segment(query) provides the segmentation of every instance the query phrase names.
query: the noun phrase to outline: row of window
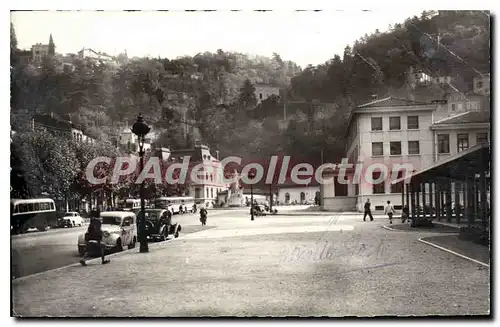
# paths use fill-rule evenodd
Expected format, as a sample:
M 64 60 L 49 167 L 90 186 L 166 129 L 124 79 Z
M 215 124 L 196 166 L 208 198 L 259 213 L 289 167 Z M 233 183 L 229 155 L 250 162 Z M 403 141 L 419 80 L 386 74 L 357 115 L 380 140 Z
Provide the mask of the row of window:
M 54 204 L 55 203 L 47 202 L 44 202 L 40 203 L 28 203 L 20 204 L 16 205 L 14 209 L 14 213 L 24 213 L 40 211 L 46 211 L 53 210 L 55 209 Z
M 372 145 L 372 156 L 382 156 L 384 155 L 383 148 L 383 142 L 373 142 Z M 401 155 L 402 153 L 402 146 L 400 141 L 396 141 L 398 142 L 390 142 L 390 155 Z M 420 154 L 420 150 L 419 141 L 408 141 L 408 154 L 416 154 L 414 155 Z
M 371 130 L 374 131 L 382 131 L 383 129 L 383 121 L 382 117 L 372 117 L 371 120 Z M 401 117 L 389 117 L 389 130 L 401 130 Z M 419 117 L 417 116 L 407 116 L 407 129 L 419 129 Z
M 450 153 L 450 134 L 438 134 L 438 153 L 442 154 L 446 154 Z M 469 148 L 469 134 L 465 133 L 458 133 L 457 136 L 457 152 L 463 151 Z M 488 143 L 488 133 L 476 133 L 476 144 Z

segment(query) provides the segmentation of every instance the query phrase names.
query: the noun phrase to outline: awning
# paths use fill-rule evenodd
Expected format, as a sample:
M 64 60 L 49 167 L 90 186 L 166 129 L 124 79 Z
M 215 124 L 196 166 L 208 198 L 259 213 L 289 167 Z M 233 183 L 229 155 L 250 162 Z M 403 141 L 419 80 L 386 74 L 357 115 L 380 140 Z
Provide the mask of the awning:
M 410 183 L 433 180 L 437 178 L 446 178 L 456 180 L 463 180 L 468 176 L 473 176 L 482 172 L 483 171 L 489 171 L 491 158 L 489 143 L 483 143 L 475 146 L 454 155 L 452 155 L 434 164 L 411 175 L 411 179 Z M 392 184 L 400 183 L 407 178 L 403 177 L 390 182 Z

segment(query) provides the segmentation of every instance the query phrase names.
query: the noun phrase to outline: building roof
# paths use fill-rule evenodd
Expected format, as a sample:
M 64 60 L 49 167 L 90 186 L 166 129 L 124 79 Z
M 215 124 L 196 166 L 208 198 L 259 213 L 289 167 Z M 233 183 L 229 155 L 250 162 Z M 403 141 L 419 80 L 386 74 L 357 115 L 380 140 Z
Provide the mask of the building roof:
M 390 107 L 409 106 L 421 105 L 425 105 L 429 104 L 425 102 L 414 101 L 407 99 L 398 98 L 389 96 L 385 98 L 376 100 L 359 106 L 356 108 L 361 108 L 384 107 Z
M 90 51 L 99 56 L 103 56 L 108 57 L 112 59 L 113 59 L 113 57 L 105 53 L 101 52 L 99 52 L 90 48 L 81 48 L 83 49 L 78 52 L 80 53 L 84 52 L 86 50 Z
M 438 121 L 432 125 L 441 125 L 462 124 L 486 123 L 489 123 L 491 119 L 491 115 L 490 111 L 469 111 L 462 114 L 457 115 Z

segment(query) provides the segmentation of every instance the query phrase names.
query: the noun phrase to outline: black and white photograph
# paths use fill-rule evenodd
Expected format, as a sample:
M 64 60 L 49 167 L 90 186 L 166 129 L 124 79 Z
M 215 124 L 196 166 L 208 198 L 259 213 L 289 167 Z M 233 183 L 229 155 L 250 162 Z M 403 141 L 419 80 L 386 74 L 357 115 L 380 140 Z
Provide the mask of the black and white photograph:
M 376 318 L 461 317 L 492 318 L 491 232 L 492 204 L 492 119 L 491 84 L 493 12 L 488 9 L 438 9 L 399 6 L 367 9 L 281 9 L 220 9 L 207 3 L 203 7 L 165 10 L 10 10 L 10 119 L 10 165 L 10 316 L 14 318 L 207 318 Z

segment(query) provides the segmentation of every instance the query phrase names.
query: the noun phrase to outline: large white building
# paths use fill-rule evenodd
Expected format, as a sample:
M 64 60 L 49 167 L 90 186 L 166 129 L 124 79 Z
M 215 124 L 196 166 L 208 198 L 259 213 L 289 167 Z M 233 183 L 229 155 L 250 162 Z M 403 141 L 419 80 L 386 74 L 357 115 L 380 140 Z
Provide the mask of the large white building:
M 190 168 L 192 168 L 198 164 L 202 165 L 198 175 L 199 183 L 191 180 L 191 169 L 186 177 L 186 182 L 189 182 L 188 193 L 187 195 L 195 198 L 196 203 L 203 205 L 207 207 L 212 207 L 217 201 L 217 196 L 219 192 L 227 191 L 228 185 L 224 184 L 222 178 L 217 178 L 217 174 L 222 177 L 222 168 L 219 160 L 211 154 L 209 147 L 197 142 L 192 149 L 171 150 L 169 161 L 182 163 L 186 156 L 190 156 Z
M 464 150 L 478 143 L 489 139 L 489 110 L 472 110 L 456 114 L 454 109 L 444 101 L 431 103 L 425 103 L 389 97 L 358 106 L 351 114 L 347 130 L 348 143 L 345 157 L 349 159 L 349 163 L 362 163 L 364 168 L 359 184 L 349 183 L 341 187 L 338 183 L 321 185 L 322 207 L 326 210 L 363 210 L 364 201 L 369 197 L 374 210 L 382 210 L 387 200 L 391 201 L 397 210 L 401 208 L 401 185 L 391 184 L 391 179 L 394 175 L 392 169 L 399 165 L 410 164 L 414 172 L 423 169 L 448 156 Z M 388 177 L 381 183 L 373 184 L 365 179 L 366 168 L 372 164 L 384 164 L 388 169 Z M 372 177 L 376 180 L 379 176 L 376 169 Z M 347 191 L 339 195 L 341 188 L 347 188 Z M 353 178 L 353 172 L 349 171 L 349 178 Z M 401 171 L 399 177 L 405 172 Z

